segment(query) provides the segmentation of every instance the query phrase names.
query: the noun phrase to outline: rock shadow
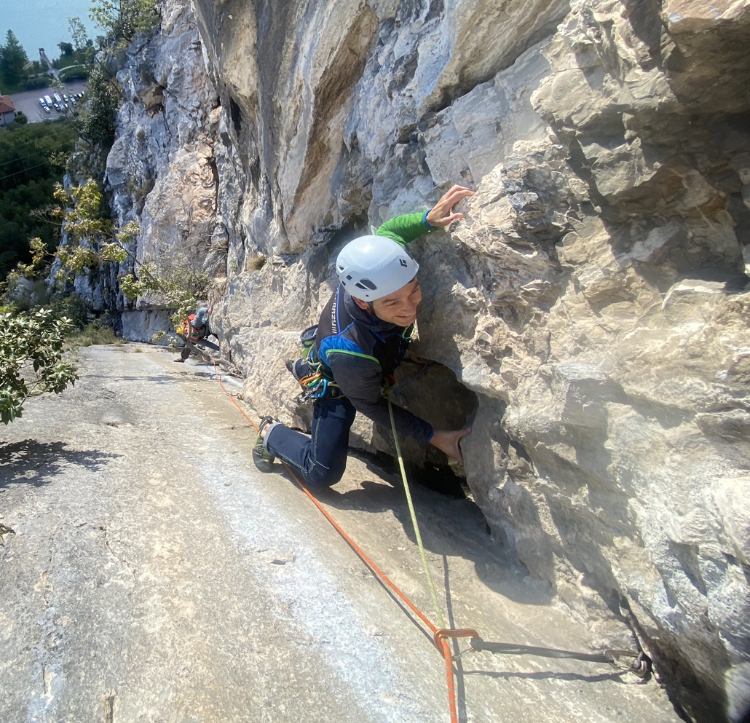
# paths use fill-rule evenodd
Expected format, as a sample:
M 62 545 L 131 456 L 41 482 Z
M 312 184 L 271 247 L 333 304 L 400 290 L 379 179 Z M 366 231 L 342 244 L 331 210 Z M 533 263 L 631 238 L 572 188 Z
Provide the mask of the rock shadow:
M 147 382 L 162 385 L 174 384 L 178 383 L 179 379 L 175 377 L 164 374 L 154 375 L 143 375 L 139 376 L 129 375 L 118 376 L 102 375 L 86 374 L 85 379 L 100 379 L 120 382 L 123 381 L 130 381 Z
M 589 675 L 576 673 L 548 671 L 524 672 L 472 670 L 464 670 L 462 675 L 469 676 L 474 675 L 494 678 L 504 680 L 515 678 L 533 680 L 539 680 L 552 679 L 561 681 L 594 683 L 599 682 L 608 682 L 612 681 L 620 683 L 628 683 L 622 678 L 629 673 L 624 670 L 620 672 Z
M 448 557 L 461 557 L 472 562 L 479 580 L 490 589 L 515 602 L 534 605 L 548 605 L 552 598 L 550 587 L 524 585 L 521 580 L 527 575 L 508 548 L 499 548 L 497 542 L 489 535 L 485 517 L 473 500 L 449 497 L 417 485 L 410 484 L 423 544 L 426 550 L 444 558 L 443 572 L 449 615 L 451 608 Z M 388 475 L 374 464 L 366 461 L 367 466 L 378 476 L 378 481 L 364 480 L 357 489 L 340 492 L 333 488 L 310 488 L 320 502 L 339 510 L 355 510 L 376 513 L 390 510 L 402 526 L 409 540 L 416 546 L 416 539 L 401 480 L 393 475 Z
M 30 439 L 17 442 L 0 444 L 0 492 L 4 492 L 6 488 L 13 484 L 28 484 L 38 487 L 50 484 L 56 475 L 62 472 L 66 466 L 80 466 L 92 471 L 99 471 L 112 459 L 121 455 L 93 450 L 82 450 L 66 449 L 66 442 L 45 443 Z

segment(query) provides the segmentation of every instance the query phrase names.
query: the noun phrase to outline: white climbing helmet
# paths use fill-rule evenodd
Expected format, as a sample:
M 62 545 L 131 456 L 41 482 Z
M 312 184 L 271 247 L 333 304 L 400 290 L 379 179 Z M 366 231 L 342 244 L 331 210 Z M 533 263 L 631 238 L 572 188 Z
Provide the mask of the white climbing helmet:
M 373 235 L 367 235 L 355 239 L 347 244 L 338 255 L 336 268 L 339 279 L 351 296 L 368 302 L 384 297 L 409 283 L 417 274 L 419 267 L 402 246 L 389 238 Z

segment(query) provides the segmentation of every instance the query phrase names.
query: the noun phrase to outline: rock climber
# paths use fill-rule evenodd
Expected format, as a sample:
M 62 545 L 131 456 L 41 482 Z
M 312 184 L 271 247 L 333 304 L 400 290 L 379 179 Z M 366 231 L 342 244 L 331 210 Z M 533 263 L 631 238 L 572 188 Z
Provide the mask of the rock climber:
M 382 390 L 406 353 L 422 295 L 417 275 L 419 265 L 406 251 L 407 245 L 417 238 L 463 218 L 463 214 L 453 212 L 454 205 L 475 192 L 455 185 L 429 211 L 398 216 L 379 227 L 374 235 L 363 236 L 348 243 L 337 257 L 336 268 L 340 283 L 321 314 L 319 324 L 303 333 L 303 343 L 309 342 L 309 357 L 286 363 L 287 367 L 313 398 L 311 438 L 267 417 L 262 419 L 253 454 L 257 466 L 263 471 L 270 471 L 275 457 L 280 457 L 312 485 L 331 486 L 341 479 L 345 471 L 350 428 L 358 411 L 384 427 L 391 425 L 388 404 Z M 463 462 L 459 442 L 470 430 L 437 430 L 424 420 L 394 404 L 393 409 L 397 433 L 432 444 L 452 459 Z
M 209 322 L 210 308 L 203 306 L 197 310 L 194 314 L 190 314 L 186 320 L 176 329 L 177 333 L 182 336 L 186 343 L 182 349 L 180 358 L 173 360 L 179 363 L 184 363 L 189 357 L 193 347 L 198 345 L 207 347 L 216 351 L 220 350 L 218 346 L 207 339 L 210 336 L 217 338 L 215 334 L 210 331 Z

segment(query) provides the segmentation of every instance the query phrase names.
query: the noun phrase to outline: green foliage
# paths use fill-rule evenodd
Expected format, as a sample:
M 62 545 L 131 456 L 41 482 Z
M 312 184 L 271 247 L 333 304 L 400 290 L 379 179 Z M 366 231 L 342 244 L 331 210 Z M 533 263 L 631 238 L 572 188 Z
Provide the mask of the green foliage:
M 22 84 L 22 89 L 27 91 L 39 89 L 48 87 L 50 84 L 51 78 L 47 75 L 40 77 L 30 77 L 25 79 Z
M 23 276 L 28 279 L 36 278 L 45 260 L 49 256 L 49 252 L 41 238 L 37 237 L 30 240 L 29 244 L 29 248 L 31 255 L 31 263 L 27 264 L 19 263 L 14 271 L 7 276 L 10 280 L 14 276 Z
M 0 418 L 5 425 L 21 416 L 24 403 L 28 398 L 48 392 L 59 393 L 78 378 L 73 364 L 62 359 L 64 338 L 71 328 L 71 322 L 65 318 L 56 318 L 50 309 L 41 309 L 32 313 L 0 313 Z
M 13 85 L 18 83 L 25 78 L 25 73 L 24 68 L 28 62 L 28 58 L 26 53 L 12 30 L 8 30 L 6 36 L 6 42 L 4 46 L 0 45 L 0 73 L 7 84 Z
M 4 279 L 8 273 L 18 262 L 29 263 L 31 259 L 29 239 L 39 237 L 49 251 L 57 246 L 61 221 L 44 212 L 54 201 L 54 184 L 62 179 L 64 168 L 59 162 L 74 149 L 77 133 L 71 121 L 61 120 L 18 126 L 12 124 L 8 130 L 0 133 L 0 280 Z
M 63 218 L 70 242 L 58 250 L 58 257 L 62 264 L 60 278 L 66 274 L 77 274 L 87 268 L 96 269 L 100 264 L 111 263 L 122 264 L 129 259 L 133 264 L 134 271 L 119 276 L 120 291 L 129 299 L 135 299 L 146 294 L 155 294 L 161 297 L 161 301 L 174 311 L 173 320 L 177 324 L 195 309 L 196 300 L 206 298 L 211 280 L 207 273 L 184 267 L 171 267 L 161 268 L 152 262 L 142 263 L 129 248 L 138 239 L 140 228 L 137 222 L 131 221 L 116 233 L 113 225 L 103 212 L 103 196 L 96 182 L 90 180 L 82 186 L 71 188 L 68 192 L 59 185 L 55 193 L 59 203 L 66 207 Z
M 72 293 L 67 295 L 55 295 L 50 302 L 49 306 L 56 317 L 59 318 L 65 317 L 69 320 L 74 330 L 81 330 L 88 325 L 89 314 L 88 310 L 82 298 L 77 293 Z
M 51 62 L 53 67 L 61 70 L 73 66 L 81 65 L 87 67 L 91 65 L 93 61 L 94 51 L 93 47 L 89 48 L 85 48 L 80 50 L 76 50 L 67 55 L 62 55 Z
M 61 70 L 58 76 L 60 81 L 65 82 L 78 79 L 86 79 L 89 75 L 89 70 L 87 66 L 78 64 Z
M 72 56 L 74 49 L 72 44 L 67 42 L 63 41 L 57 44 L 63 56 Z
M 93 0 L 89 15 L 96 25 L 104 30 L 108 41 L 118 49 L 129 43 L 138 32 L 150 32 L 158 25 L 160 18 L 156 0 Z
M 115 80 L 110 76 L 105 66 L 96 64 L 92 69 L 89 75 L 88 89 L 87 93 L 89 101 L 85 110 L 82 114 L 81 137 L 93 148 L 100 149 L 104 155 L 113 144 L 115 137 L 115 129 L 116 115 L 120 105 L 121 97 L 121 91 Z
M 69 241 L 66 245 L 59 248 L 57 254 L 62 266 L 58 273 L 57 280 L 63 280 L 67 276 L 79 274 L 86 269 L 97 270 L 101 264 L 114 259 L 104 256 L 100 250 L 100 246 L 107 249 L 115 232 L 114 226 L 107 216 L 103 196 L 96 182 L 90 179 L 84 185 L 65 190 L 60 184 L 56 185 L 54 195 L 59 204 L 57 211 L 64 225 Z
M 67 340 L 67 344 L 72 347 L 85 347 L 93 345 L 108 345 L 110 344 L 121 345 L 122 341 L 117 337 L 110 327 L 104 325 L 97 321 L 94 321 L 87 324 L 84 328 L 70 336 Z
M 87 49 L 93 47 L 93 45 L 89 39 L 87 33 L 85 26 L 78 16 L 72 18 L 68 18 L 69 31 L 73 41 L 76 51 L 86 50 Z
M 28 119 L 26 115 L 22 112 L 17 112 L 15 116 L 14 122 L 20 125 L 24 125 L 28 123 Z
M 97 183 L 90 179 L 82 186 L 72 187 L 68 192 L 60 184 L 56 184 L 54 192 L 55 199 L 64 206 L 73 206 L 64 213 L 65 229 L 73 241 L 79 243 L 86 240 L 97 239 L 102 236 L 110 236 L 114 234 L 114 227 L 111 221 L 104 215 L 104 201 L 102 193 Z

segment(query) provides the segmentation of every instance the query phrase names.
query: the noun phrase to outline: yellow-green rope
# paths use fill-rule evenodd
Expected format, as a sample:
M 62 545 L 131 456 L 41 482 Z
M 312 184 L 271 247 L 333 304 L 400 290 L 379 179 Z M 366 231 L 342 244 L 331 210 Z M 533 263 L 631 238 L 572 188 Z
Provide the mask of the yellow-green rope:
M 407 500 L 412 522 L 423 565 L 425 571 L 437 618 L 441 628 L 446 628 L 446 626 L 438 600 L 437 594 L 427 562 L 426 555 L 423 544 L 407 479 L 397 434 L 391 401 L 389 396 L 388 401 L 389 412 L 394 442 Z

